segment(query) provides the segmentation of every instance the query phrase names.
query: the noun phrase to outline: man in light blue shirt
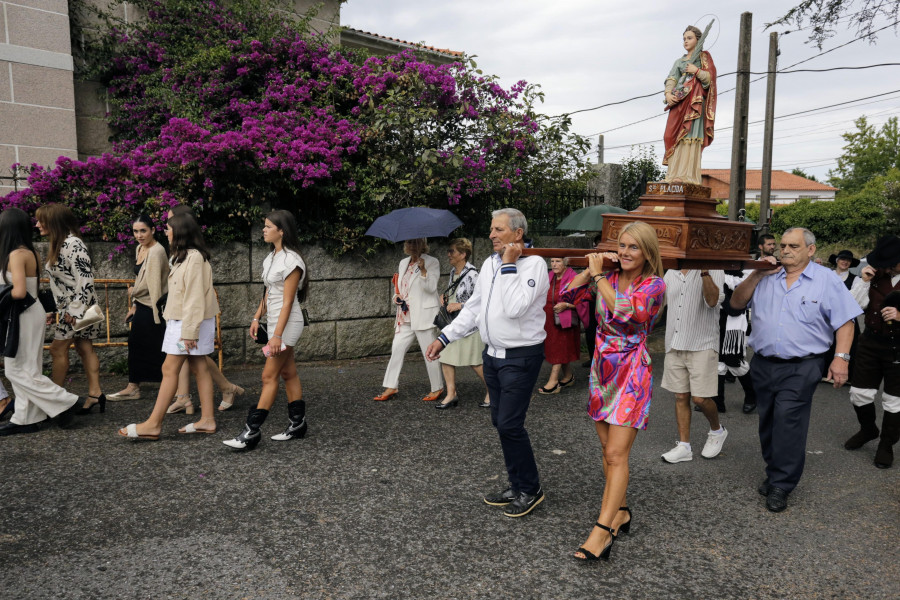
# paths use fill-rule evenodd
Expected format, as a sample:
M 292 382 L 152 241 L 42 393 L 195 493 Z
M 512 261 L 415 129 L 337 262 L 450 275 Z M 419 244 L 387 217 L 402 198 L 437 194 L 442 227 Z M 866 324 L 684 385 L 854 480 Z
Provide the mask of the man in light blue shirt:
M 849 353 L 853 335 L 853 321 L 862 311 L 842 282 L 833 272 L 811 261 L 815 251 L 815 236 L 804 228 L 791 228 L 784 232 L 780 242 L 782 268 L 775 270 L 756 270 L 736 288 L 730 302 L 734 309 L 752 308 L 753 322 L 749 343 L 755 352 L 750 371 L 756 393 L 759 416 L 759 435 L 767 476 L 758 491 L 767 497 L 766 508 L 774 513 L 786 509 L 788 495 L 796 486 L 803 472 L 812 397 L 823 371 L 824 354 L 836 338 L 836 355 L 827 371 L 836 388 L 847 382 Z M 774 256 L 761 258 L 775 263 Z

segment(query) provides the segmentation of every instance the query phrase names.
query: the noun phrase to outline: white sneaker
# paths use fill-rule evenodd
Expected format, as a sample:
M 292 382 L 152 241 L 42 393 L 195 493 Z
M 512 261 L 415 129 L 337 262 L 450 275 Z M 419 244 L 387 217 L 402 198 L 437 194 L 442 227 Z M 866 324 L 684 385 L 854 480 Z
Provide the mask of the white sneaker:
M 725 440 L 728 434 L 727 430 L 723 426 L 722 433 L 717 433 L 710 431 L 708 434 L 707 440 L 701 453 L 701 456 L 708 459 L 714 458 L 720 453 Z
M 674 463 L 690 461 L 692 460 L 692 451 L 682 444 L 678 443 L 673 449 L 663 454 L 662 455 L 662 459 L 669 463 Z

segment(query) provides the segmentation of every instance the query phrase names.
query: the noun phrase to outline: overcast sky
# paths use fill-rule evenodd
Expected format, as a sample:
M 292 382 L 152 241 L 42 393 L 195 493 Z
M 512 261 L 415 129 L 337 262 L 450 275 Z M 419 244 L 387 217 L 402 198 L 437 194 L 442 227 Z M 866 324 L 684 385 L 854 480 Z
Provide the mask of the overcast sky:
M 415 42 L 462 51 L 473 56 L 484 71 L 498 75 L 506 87 L 521 79 L 540 84 L 547 97 L 540 110 L 551 116 L 659 91 L 672 64 L 683 52 L 680 39 L 685 26 L 696 23 L 702 30 L 715 12 L 716 21 L 706 45 L 720 74 L 715 142 L 703 152 L 703 168 L 730 168 L 734 99 L 735 76 L 720 75 L 736 70 L 740 18 L 742 11 L 752 10 L 752 71 L 767 71 L 769 32 L 764 27 L 798 2 L 763 0 L 745 1 L 718 0 L 709 11 L 683 3 L 651 1 L 615 2 L 592 0 L 462 0 L 426 2 L 419 0 L 351 0 L 341 8 L 341 25 Z M 775 121 L 773 168 L 788 170 L 798 166 L 822 180 L 841 154 L 842 133 L 854 129 L 853 120 L 864 114 L 879 127 L 888 117 L 900 115 L 900 65 L 861 70 L 784 74 L 777 76 L 775 116 L 784 115 L 893 91 L 882 97 Z M 572 116 L 576 132 L 589 136 L 654 115 L 661 115 L 643 123 L 605 133 L 606 162 L 618 162 L 630 153 L 630 145 L 661 140 L 665 124 L 661 95 Z M 892 28 L 881 32 L 875 45 L 861 40 L 795 67 L 817 69 L 900 62 L 900 39 Z M 796 31 L 780 38 L 779 70 L 821 52 L 807 41 L 808 31 Z M 764 77 L 750 86 L 750 123 L 764 118 L 766 82 Z M 749 126 L 748 168 L 761 168 L 763 124 Z M 822 47 L 827 50 L 856 38 L 855 29 L 843 28 Z M 662 142 L 655 143 L 657 157 L 662 157 Z

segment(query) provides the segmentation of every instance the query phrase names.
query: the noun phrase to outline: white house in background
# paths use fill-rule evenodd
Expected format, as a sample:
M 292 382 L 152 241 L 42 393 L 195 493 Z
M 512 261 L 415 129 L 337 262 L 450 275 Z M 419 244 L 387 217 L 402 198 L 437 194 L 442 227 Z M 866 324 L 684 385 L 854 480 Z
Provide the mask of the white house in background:
M 773 170 L 771 183 L 770 204 L 777 205 L 792 203 L 800 199 L 809 199 L 815 201 L 834 201 L 837 188 L 780 170 Z M 729 169 L 702 169 L 702 185 L 711 187 L 711 197 L 720 200 L 727 200 L 729 196 L 730 177 L 731 173 Z M 761 193 L 762 170 L 747 170 L 746 179 L 746 191 L 745 200 L 750 201 L 759 201 Z

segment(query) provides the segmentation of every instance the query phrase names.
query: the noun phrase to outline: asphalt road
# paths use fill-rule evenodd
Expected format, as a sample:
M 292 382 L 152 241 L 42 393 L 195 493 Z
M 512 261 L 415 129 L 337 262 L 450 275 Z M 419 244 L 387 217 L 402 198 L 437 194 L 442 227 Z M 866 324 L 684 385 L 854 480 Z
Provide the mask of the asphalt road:
M 693 412 L 694 461 L 670 466 L 659 458 L 676 440 L 672 394 L 659 389 L 654 396 L 649 429 L 639 434 L 631 458 L 630 504 L 635 514 L 631 533 L 615 544 L 610 563 L 579 564 L 571 557 L 597 517 L 603 485 L 599 444 L 585 411 L 587 368 L 576 368 L 577 384 L 554 396 L 536 396 L 528 421 L 547 499 L 528 518 L 510 519 L 480 501 L 483 494 L 506 486 L 498 440 L 485 410 L 476 406 L 483 392 L 472 371 L 460 372 L 460 408 L 439 412 L 419 399 L 429 390 L 421 358 L 409 357 L 397 399 L 375 404 L 387 359 L 299 365 L 309 409 L 310 433 L 304 440 L 273 442 L 268 439 L 288 423 L 282 400 L 264 427 L 265 439 L 253 453 L 234 453 L 220 442 L 239 432 L 250 397 L 259 390 L 259 368 L 229 372 L 250 394 L 221 417 L 217 435 L 179 435 L 176 429 L 190 421 L 184 414 L 168 416 L 159 442 L 132 442 L 116 436 L 116 429 L 149 415 L 152 398 L 108 404 L 108 412 L 80 418 L 74 431 L 49 427 L 35 434 L 0 438 L 0 596 L 10 599 L 361 598 L 896 598 L 900 589 L 900 468 L 879 471 L 872 465 L 875 443 L 850 453 L 841 444 L 857 429 L 846 391 L 820 385 L 815 398 L 805 475 L 784 513 L 768 513 L 756 489 L 763 476 L 754 415 L 742 415 L 740 386 L 728 384 L 724 423 L 730 433 L 721 456 L 709 461 L 698 456 L 707 431 L 702 416 Z M 122 378 L 106 378 L 105 391 L 121 389 Z M 72 390 L 83 393 L 84 381 L 76 378 Z

